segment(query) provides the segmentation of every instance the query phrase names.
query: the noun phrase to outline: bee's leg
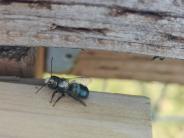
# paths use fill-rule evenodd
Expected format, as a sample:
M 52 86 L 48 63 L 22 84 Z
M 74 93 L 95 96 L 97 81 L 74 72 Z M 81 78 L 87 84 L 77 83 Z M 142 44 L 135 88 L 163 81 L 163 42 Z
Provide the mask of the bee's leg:
M 61 93 L 63 94 L 59 97 L 58 98 L 54 103 L 53 106 L 54 107 L 59 100 L 66 95 L 64 94 L 66 93 Z
M 52 101 L 55 95 L 58 91 L 56 91 L 58 90 L 54 91 L 50 100 L 50 103 L 52 103 Z
M 71 97 L 82 104 L 82 105 L 87 106 L 86 103 L 79 98 L 75 96 L 70 95 Z

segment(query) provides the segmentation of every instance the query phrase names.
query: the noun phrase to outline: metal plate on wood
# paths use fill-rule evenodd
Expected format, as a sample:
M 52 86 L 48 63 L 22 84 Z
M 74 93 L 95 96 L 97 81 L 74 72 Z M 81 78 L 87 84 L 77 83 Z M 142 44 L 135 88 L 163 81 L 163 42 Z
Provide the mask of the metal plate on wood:
M 79 49 L 62 48 L 48 48 L 47 53 L 47 58 L 46 69 L 49 73 L 51 70 L 51 59 L 53 56 L 53 72 L 56 73 L 66 72 L 70 70 L 72 68 L 76 58 L 77 58 L 81 50 Z

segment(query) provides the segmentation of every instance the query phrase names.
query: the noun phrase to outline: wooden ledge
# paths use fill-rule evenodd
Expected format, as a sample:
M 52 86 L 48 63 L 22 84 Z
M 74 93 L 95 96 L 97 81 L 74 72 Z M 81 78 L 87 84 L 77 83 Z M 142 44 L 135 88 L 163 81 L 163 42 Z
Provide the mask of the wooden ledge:
M 1 81 L 0 86 L 0 137 L 2 136 L 8 138 L 42 138 L 40 137 L 49 138 L 62 138 L 60 137 L 69 138 L 137 138 L 151 138 L 150 102 L 148 98 L 142 97 L 123 95 L 115 94 L 95 93 L 91 93 L 90 97 L 85 101 L 88 106 L 86 107 L 83 106 L 69 97 L 62 99 L 54 108 L 49 104 L 49 100 L 51 92 L 48 88 L 44 88 L 39 94 L 35 95 L 36 88 L 32 85 L 28 85 L 9 83 L 2 83 Z

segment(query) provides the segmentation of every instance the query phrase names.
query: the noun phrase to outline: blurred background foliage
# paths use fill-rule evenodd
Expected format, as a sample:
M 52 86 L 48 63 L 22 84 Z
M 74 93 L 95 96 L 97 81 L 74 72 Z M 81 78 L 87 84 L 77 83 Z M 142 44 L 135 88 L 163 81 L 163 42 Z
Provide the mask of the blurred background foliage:
M 102 92 L 113 93 L 117 93 L 133 95 L 140 95 L 148 97 L 151 99 L 151 103 L 152 107 L 151 106 L 152 114 L 153 138 L 184 138 L 184 85 L 174 84 L 171 83 L 167 84 L 168 83 L 153 82 L 155 81 L 149 82 L 133 80 L 109 79 L 108 79 L 86 78 L 88 79 L 83 79 L 83 82 L 87 85 L 91 92 L 92 91 Z M 61 77 L 73 77 L 75 76 L 63 75 L 58 75 Z M 49 77 L 49 74 L 45 74 L 44 77 Z M 82 81 L 79 79 L 75 80 L 78 81 Z

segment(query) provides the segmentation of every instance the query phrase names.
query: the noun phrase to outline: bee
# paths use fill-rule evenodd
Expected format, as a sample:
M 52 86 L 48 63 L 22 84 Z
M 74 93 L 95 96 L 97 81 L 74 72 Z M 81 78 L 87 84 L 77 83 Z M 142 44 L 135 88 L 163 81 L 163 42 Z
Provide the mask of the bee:
M 53 104 L 54 107 L 58 101 L 63 97 L 66 95 L 70 96 L 71 97 L 82 104 L 82 105 L 86 106 L 85 102 L 81 100 L 83 99 L 87 99 L 89 95 L 89 91 L 87 87 L 84 85 L 79 83 L 73 82 L 75 81 L 70 82 L 70 79 L 74 79 L 72 78 L 68 79 L 66 78 L 62 78 L 55 76 L 52 75 L 52 67 L 53 57 L 51 60 L 51 77 L 45 80 L 45 84 L 36 91 L 37 94 L 42 88 L 46 86 L 52 90 L 54 90 L 54 91 L 51 97 L 50 102 L 51 104 L 54 98 L 57 93 L 61 94 L 56 100 Z M 80 76 L 79 78 L 81 78 Z

